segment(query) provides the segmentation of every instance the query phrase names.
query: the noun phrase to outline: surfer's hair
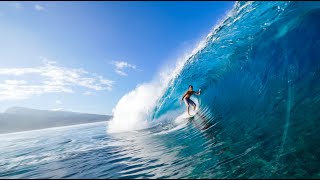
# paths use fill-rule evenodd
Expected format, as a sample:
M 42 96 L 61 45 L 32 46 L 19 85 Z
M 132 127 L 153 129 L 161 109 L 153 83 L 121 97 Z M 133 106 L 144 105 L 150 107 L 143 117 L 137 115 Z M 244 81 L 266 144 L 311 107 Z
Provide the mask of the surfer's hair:
M 191 85 L 189 85 L 189 89 L 191 87 L 193 90 L 193 86 Z

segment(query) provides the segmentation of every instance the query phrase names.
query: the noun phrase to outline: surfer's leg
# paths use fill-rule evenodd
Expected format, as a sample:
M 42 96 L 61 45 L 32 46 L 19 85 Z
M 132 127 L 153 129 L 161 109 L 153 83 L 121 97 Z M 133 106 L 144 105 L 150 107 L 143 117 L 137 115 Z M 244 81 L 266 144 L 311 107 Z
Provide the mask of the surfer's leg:
M 193 107 L 195 111 L 196 108 L 196 105 L 190 98 L 190 103 Z
M 184 99 L 185 104 L 187 108 L 187 112 L 189 116 L 190 115 L 189 110 L 189 105 L 190 107 L 188 100 L 186 99 Z
M 196 105 L 193 101 L 192 105 L 194 110 L 196 109 Z

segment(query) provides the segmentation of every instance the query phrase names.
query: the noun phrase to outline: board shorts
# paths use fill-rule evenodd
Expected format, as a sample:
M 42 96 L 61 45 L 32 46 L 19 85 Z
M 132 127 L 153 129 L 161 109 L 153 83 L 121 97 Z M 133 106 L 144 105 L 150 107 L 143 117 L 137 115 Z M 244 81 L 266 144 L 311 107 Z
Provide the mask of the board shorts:
M 184 99 L 187 106 L 188 105 L 196 106 L 196 105 L 190 98 L 186 98 Z

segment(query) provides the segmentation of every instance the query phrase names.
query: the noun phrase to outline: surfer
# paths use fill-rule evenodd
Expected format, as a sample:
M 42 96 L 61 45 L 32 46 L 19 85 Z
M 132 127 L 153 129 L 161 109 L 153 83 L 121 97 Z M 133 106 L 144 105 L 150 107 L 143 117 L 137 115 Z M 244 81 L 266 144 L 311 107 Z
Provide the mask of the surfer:
M 184 100 L 185 103 L 187 108 L 188 115 L 191 116 L 189 112 L 189 108 L 191 104 L 192 105 L 195 111 L 196 107 L 196 105 L 190 98 L 193 94 L 200 95 L 200 88 L 198 92 L 193 91 L 193 86 L 191 85 L 189 85 L 189 88 L 183 96 L 180 102 L 180 105 L 183 100 Z

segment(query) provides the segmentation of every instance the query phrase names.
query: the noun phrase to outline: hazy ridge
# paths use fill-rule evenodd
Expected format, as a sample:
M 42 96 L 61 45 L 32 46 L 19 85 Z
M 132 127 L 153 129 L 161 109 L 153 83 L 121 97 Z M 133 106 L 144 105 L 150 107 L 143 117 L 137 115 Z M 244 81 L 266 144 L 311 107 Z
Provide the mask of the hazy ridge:
M 112 116 L 106 115 L 90 114 L 86 113 L 82 113 L 63 111 L 58 111 L 40 110 L 21 107 L 14 107 L 7 109 L 4 113 L 0 113 L 0 133 L 9 133 L 13 132 L 33 130 L 47 128 L 79 124 L 97 122 L 105 121 L 109 120 Z

